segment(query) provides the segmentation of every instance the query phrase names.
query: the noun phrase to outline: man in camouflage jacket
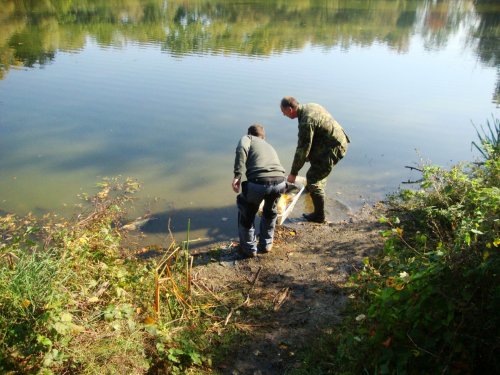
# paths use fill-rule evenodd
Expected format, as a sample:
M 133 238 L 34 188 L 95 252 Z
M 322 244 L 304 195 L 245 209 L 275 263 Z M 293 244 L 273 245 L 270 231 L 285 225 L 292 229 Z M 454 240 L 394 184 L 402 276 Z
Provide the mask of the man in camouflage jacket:
M 307 187 L 314 205 L 314 212 L 302 215 L 309 221 L 323 223 L 325 219 L 325 189 L 327 178 L 333 168 L 345 155 L 350 141 L 343 129 L 325 108 L 317 104 L 312 103 L 301 105 L 294 97 L 284 97 L 280 105 L 282 113 L 290 119 L 298 118 L 298 142 L 290 173 L 287 182 L 294 183 L 299 171 L 306 161 L 310 161 L 310 167 L 306 174 L 307 182 Z

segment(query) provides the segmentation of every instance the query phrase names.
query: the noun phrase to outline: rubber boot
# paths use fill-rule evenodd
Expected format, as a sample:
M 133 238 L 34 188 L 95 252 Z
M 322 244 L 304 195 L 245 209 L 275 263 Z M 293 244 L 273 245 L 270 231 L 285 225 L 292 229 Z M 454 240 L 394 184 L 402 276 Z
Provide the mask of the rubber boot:
M 319 223 L 325 223 L 325 213 L 324 209 L 325 203 L 325 197 L 322 195 L 311 195 L 311 197 L 314 207 L 314 212 L 309 214 L 303 214 L 303 216 L 307 221 Z

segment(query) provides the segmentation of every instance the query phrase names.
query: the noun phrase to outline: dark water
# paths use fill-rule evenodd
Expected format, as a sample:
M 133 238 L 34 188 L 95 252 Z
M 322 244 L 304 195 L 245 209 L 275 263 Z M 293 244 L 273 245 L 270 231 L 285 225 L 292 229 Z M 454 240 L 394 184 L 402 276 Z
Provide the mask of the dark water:
M 444 166 L 475 157 L 469 144 L 477 138 L 473 124 L 479 126 L 499 115 L 500 5 L 496 2 L 474 1 L 188 1 L 15 1 L 1 0 L 0 9 L 0 211 L 20 213 L 71 212 L 80 192 L 92 193 L 102 177 L 119 175 L 135 177 L 144 185 L 132 216 L 149 210 L 156 218 L 143 228 L 153 241 L 165 238 L 168 219 L 174 232 L 182 237 L 190 217 L 192 237 L 206 237 L 219 240 L 235 236 L 235 196 L 230 187 L 235 146 L 250 124 L 259 122 L 266 126 L 268 141 L 275 146 L 286 169 L 290 167 L 296 142 L 296 122 L 283 117 L 278 106 L 283 95 L 293 95 L 302 102 L 317 102 L 329 109 L 353 140 L 348 154 L 330 177 L 328 186 L 330 219 L 340 218 L 348 212 L 398 189 L 402 181 L 419 178 L 419 174 L 404 167 L 429 161 Z

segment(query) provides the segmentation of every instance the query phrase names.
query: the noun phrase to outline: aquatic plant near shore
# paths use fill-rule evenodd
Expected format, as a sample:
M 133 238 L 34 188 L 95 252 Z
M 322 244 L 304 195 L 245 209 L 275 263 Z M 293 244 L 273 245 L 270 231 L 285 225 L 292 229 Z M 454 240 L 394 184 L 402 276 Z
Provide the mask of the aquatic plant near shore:
M 481 126 L 481 131 L 474 125 L 478 139 L 479 139 L 479 143 L 473 141 L 472 146 L 479 151 L 485 160 L 491 160 L 500 157 L 500 119 L 496 119 L 493 117 L 491 122 L 487 119 L 486 125 L 488 130 L 487 130 Z

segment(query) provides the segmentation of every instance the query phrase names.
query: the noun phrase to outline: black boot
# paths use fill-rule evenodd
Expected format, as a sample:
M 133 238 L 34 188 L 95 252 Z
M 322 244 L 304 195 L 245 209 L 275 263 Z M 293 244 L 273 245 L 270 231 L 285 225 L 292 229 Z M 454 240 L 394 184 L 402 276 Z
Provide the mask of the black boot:
M 314 207 L 314 212 L 309 214 L 303 214 L 303 216 L 307 221 L 319 223 L 325 223 L 325 213 L 324 209 L 325 201 L 325 197 L 322 195 L 311 195 L 311 197 Z

